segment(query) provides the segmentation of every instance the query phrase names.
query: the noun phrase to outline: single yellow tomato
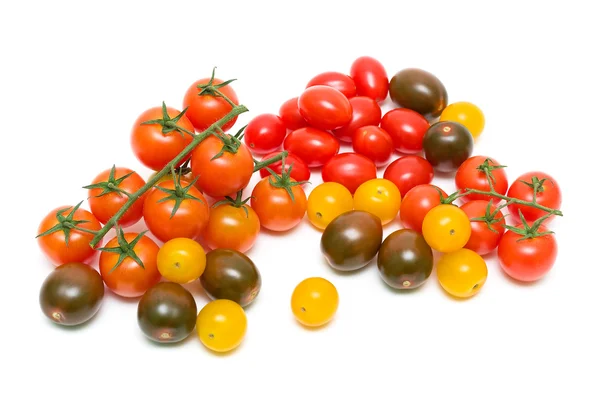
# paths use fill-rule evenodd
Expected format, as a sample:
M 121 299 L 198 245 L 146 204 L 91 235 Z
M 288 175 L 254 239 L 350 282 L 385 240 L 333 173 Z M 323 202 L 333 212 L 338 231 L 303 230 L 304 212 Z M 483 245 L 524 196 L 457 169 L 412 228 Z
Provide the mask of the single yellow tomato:
M 449 293 L 454 296 L 464 298 L 471 297 L 480 291 L 486 281 L 488 273 L 487 266 L 483 258 L 474 251 L 467 249 L 461 249 L 455 252 L 444 254 L 439 260 L 437 266 L 437 275 L 440 285 Z
M 379 217 L 383 226 L 392 221 L 397 216 L 401 203 L 401 195 L 397 186 L 389 180 L 380 178 L 376 178 L 367 181 L 361 184 L 357 189 L 354 195 L 354 209 L 369 212 Z
M 451 204 L 443 204 L 435 207 L 428 212 L 423 220 L 422 229 L 423 236 L 428 244 L 435 250 L 446 253 L 455 251 L 464 247 L 468 241 L 471 235 L 471 227 L 469 218 L 463 210 L 456 206 Z
M 353 209 L 353 198 L 351 192 L 344 186 L 335 182 L 326 182 L 317 186 L 310 192 L 307 203 L 307 212 L 309 220 L 316 228 L 324 230 L 331 221 L 343 213 Z
M 474 138 L 479 137 L 483 130 L 485 125 L 485 118 L 483 113 L 479 107 L 469 102 L 457 102 L 447 106 L 443 111 L 440 117 L 440 121 L 451 121 L 460 123 L 466 127 Z
M 204 250 L 200 244 L 193 240 L 188 238 L 176 238 L 170 240 L 163 244 L 157 255 L 157 266 L 161 275 L 170 281 L 181 284 L 188 283 L 199 278 L 205 270 L 206 264 L 206 255 Z
M 304 280 L 297 285 L 293 292 L 291 299 L 291 308 L 296 319 L 302 324 L 311 327 L 315 327 L 324 325 L 332 320 L 338 308 L 339 298 L 337 290 L 333 284 L 324 278 L 318 277 L 312 277 Z
M 208 348 L 216 352 L 228 352 L 238 347 L 245 336 L 247 328 L 247 319 L 243 308 L 236 302 L 226 299 L 219 299 L 210 302 L 204 306 L 198 314 L 196 322 L 196 329 L 201 342 Z

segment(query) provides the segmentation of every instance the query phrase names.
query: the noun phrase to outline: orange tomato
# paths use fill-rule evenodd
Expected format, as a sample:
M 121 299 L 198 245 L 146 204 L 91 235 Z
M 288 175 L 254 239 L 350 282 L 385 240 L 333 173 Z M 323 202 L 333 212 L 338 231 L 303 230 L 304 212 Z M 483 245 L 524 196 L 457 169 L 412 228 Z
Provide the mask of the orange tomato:
M 305 193 L 300 185 L 292 186 L 291 189 L 294 199 L 291 198 L 289 193 L 283 188 L 273 186 L 269 181 L 274 177 L 265 177 L 254 188 L 252 193 L 251 206 L 259 217 L 261 225 L 267 229 L 274 231 L 286 231 L 292 229 L 302 221 L 307 209 L 307 198 Z M 296 182 L 293 178 L 289 178 L 290 182 Z
M 260 222 L 256 212 L 250 207 L 244 204 L 240 207 L 236 207 L 230 204 L 221 204 L 216 207 L 211 209 L 209 219 L 203 234 L 206 244 L 212 249 L 232 249 L 241 252 L 245 252 L 251 249 L 257 239 L 260 229 Z

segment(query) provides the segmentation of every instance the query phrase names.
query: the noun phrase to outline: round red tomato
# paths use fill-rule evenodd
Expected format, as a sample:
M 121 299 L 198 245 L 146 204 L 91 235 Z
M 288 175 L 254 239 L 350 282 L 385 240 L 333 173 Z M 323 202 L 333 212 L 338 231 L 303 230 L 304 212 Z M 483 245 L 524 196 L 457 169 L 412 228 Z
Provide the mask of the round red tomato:
M 213 85 L 223 84 L 222 80 L 214 78 L 204 78 L 195 82 L 189 87 L 184 96 L 183 105 L 187 110 L 185 114 L 198 132 L 204 131 L 231 111 L 233 107 L 223 98 L 209 92 L 202 93 L 203 89 L 200 87 L 207 84 L 212 80 Z M 218 89 L 223 95 L 228 97 L 235 105 L 240 104 L 237 95 L 230 84 Z M 227 131 L 236 123 L 237 116 L 221 127 L 222 131 Z
M 342 93 L 349 99 L 356 96 L 356 86 L 354 82 L 350 76 L 337 72 L 324 72 L 313 77 L 307 84 L 306 88 L 319 85 L 323 85 L 328 86 L 340 91 Z
M 397 186 L 401 193 L 403 198 L 409 190 L 416 186 L 420 185 L 429 184 L 433 180 L 434 174 L 433 168 L 427 160 L 421 157 L 412 155 L 408 155 L 397 159 L 390 164 L 386 169 L 384 173 L 384 179 L 390 180 Z
M 303 118 L 313 127 L 324 130 L 331 130 L 339 128 L 349 123 L 352 118 L 352 108 L 347 97 L 338 90 L 328 86 L 319 85 L 310 87 L 304 90 L 298 100 L 298 105 L 299 111 Z
M 506 194 L 508 187 L 508 183 L 506 173 L 503 167 L 495 160 L 491 158 L 483 156 L 473 156 L 463 162 L 457 171 L 455 178 L 456 188 L 463 192 L 467 189 L 474 189 L 484 191 L 490 191 L 491 189 L 488 180 L 484 171 L 487 169 L 491 174 L 491 180 L 495 190 L 502 195 Z M 492 200 L 497 204 L 501 199 L 496 197 L 479 194 L 470 194 L 463 197 L 464 201 L 475 200 L 483 200 L 487 201 Z
M 244 140 L 246 144 L 254 153 L 261 154 L 268 153 L 277 150 L 282 144 L 287 132 L 286 126 L 279 116 L 272 114 L 261 114 L 252 119 L 247 126 L 244 132 Z
M 362 183 L 377 178 L 377 168 L 372 160 L 362 155 L 354 153 L 343 153 L 335 156 L 326 164 L 322 167 L 322 178 L 324 182 L 336 182 L 346 187 L 353 194 Z
M 334 135 L 339 139 L 346 142 L 351 142 L 356 129 L 369 125 L 379 125 L 381 118 L 381 108 L 375 100 L 365 96 L 357 96 L 359 97 L 354 97 L 349 100 L 352 108 L 352 119 L 347 125 L 333 131 Z
M 323 165 L 328 162 L 331 158 L 339 152 L 340 144 L 338 140 L 331 134 L 325 131 L 310 127 L 305 127 L 292 132 L 285 138 L 283 146 L 285 150 L 289 151 L 299 158 L 309 167 L 318 167 Z
M 490 202 L 483 200 L 475 200 L 465 203 L 460 207 L 467 215 L 471 221 L 471 235 L 469 240 L 464 247 L 473 251 L 481 255 L 487 254 L 493 251 L 498 245 L 505 231 L 504 225 L 505 219 L 501 211 L 497 212 L 497 208 L 492 205 L 489 209 L 489 213 L 492 230 L 485 221 L 477 220 L 473 221 L 473 219 L 486 218 L 486 213 Z
M 410 109 L 398 108 L 385 113 L 381 121 L 381 126 L 385 131 L 389 133 L 394 143 L 396 150 L 408 154 L 414 154 L 423 150 L 423 139 L 430 126 L 429 122 L 420 114 Z
M 379 61 L 371 57 L 363 56 L 355 60 L 351 66 L 350 75 L 355 82 L 358 96 L 366 96 L 378 101 L 382 101 L 387 97 L 389 85 L 389 82 L 386 70 Z
M 310 170 L 303 161 L 292 153 L 288 152 L 287 156 L 285 159 L 285 171 L 287 172 L 292 165 L 291 177 L 298 182 L 309 181 L 311 174 Z M 282 161 L 278 161 L 267 166 L 279 175 L 283 173 Z M 265 155 L 260 161 L 264 161 L 274 157 L 280 154 L 280 152 L 276 152 Z M 264 178 L 271 175 L 265 167 L 260 170 L 260 176 Z
M 546 207 L 554 209 L 559 209 L 562 202 L 562 192 L 556 180 L 549 175 L 543 172 L 530 172 L 519 176 L 515 182 L 509 187 L 507 195 L 510 197 L 515 198 L 529 202 L 532 202 L 534 198 L 534 183 L 537 183 L 538 189 L 535 197 L 537 203 Z M 508 206 L 509 213 L 516 219 L 519 220 L 519 211 L 520 209 L 527 222 L 531 222 L 547 214 L 547 212 L 528 206 L 519 205 L 514 203 Z M 545 221 L 547 222 L 555 217 L 553 216 Z
M 447 198 L 447 194 L 437 186 L 429 184 L 416 186 L 408 191 L 401 203 L 400 212 L 400 219 L 404 227 L 421 233 L 422 229 L 423 221 L 428 212 L 435 207 L 441 204 L 440 190 L 443 198 Z
M 252 191 L 251 206 L 258 216 L 261 226 L 272 231 L 287 231 L 298 225 L 302 220 L 306 212 L 307 206 L 307 197 L 300 185 L 290 186 L 293 197 L 293 199 L 285 188 L 273 186 L 270 181 L 273 177 L 262 178 Z M 292 184 L 296 181 L 292 179 L 288 179 Z
M 302 128 L 307 126 L 308 124 L 302 116 L 299 111 L 298 106 L 298 97 L 290 99 L 283 103 L 279 110 L 279 115 L 281 119 L 289 130 L 294 130 Z
M 361 154 L 373 160 L 377 167 L 381 167 L 388 164 L 394 151 L 394 146 L 390 135 L 378 126 L 370 125 L 359 128 L 356 130 L 353 136 L 353 149 L 356 153 Z

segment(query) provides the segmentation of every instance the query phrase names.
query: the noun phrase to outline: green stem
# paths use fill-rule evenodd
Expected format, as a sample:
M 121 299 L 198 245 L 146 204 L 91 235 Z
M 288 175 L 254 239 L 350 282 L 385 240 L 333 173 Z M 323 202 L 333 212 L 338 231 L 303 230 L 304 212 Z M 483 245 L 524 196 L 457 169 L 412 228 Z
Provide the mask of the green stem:
M 259 170 L 268 166 L 283 159 L 283 157 L 286 157 L 288 153 L 287 151 L 283 151 L 282 153 L 278 154 L 278 155 L 263 161 L 255 163 L 254 170 L 254 172 L 259 171 Z M 282 168 L 284 167 L 283 165 Z
M 95 235 L 100 231 L 92 230 L 68 223 L 64 225 L 71 229 L 87 233 Z
M 536 202 L 529 202 L 514 198 L 509 197 L 492 191 L 485 191 L 474 189 L 468 189 L 460 196 L 471 194 L 477 194 L 490 196 L 502 199 L 513 204 L 517 204 L 526 206 L 530 206 L 544 211 L 550 214 L 561 216 L 563 215 L 561 211 L 546 207 Z

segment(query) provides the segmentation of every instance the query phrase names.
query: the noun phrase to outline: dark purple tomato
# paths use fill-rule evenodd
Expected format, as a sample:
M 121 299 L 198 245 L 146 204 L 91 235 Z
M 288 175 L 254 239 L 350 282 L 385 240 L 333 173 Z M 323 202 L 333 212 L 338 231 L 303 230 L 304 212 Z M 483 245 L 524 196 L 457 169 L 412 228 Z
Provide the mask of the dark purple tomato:
M 423 146 L 426 159 L 437 170 L 443 172 L 454 172 L 471 156 L 473 149 L 474 142 L 472 136 L 465 126 L 459 123 L 448 121 L 444 121 L 433 124 L 428 130 L 423 140 Z
M 439 117 L 442 112 L 448 103 L 448 97 L 446 89 L 440 80 L 432 74 L 426 71 L 415 68 L 409 68 L 400 71 L 393 76 L 390 82 L 389 89 L 390 96 L 393 102 L 401 107 L 413 110 L 419 113 L 429 119 Z

